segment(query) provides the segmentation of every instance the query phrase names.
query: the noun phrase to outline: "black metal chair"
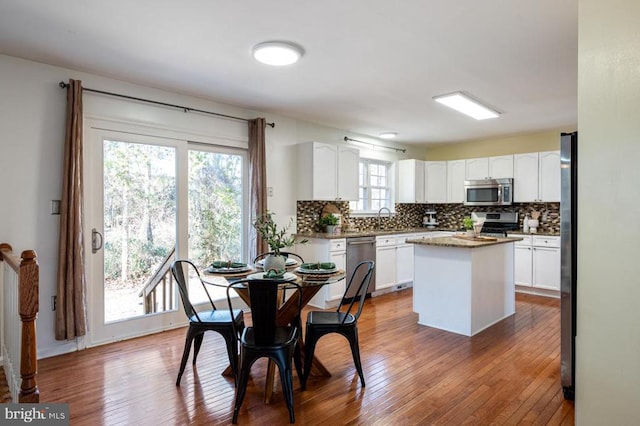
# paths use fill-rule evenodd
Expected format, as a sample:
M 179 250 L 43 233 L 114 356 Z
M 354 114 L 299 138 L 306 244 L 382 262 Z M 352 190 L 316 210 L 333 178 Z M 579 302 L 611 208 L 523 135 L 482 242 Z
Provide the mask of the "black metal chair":
M 293 399 L 292 357 L 299 377 L 302 378 L 300 351 L 298 340 L 301 334 L 300 319 L 300 312 L 302 308 L 302 298 L 300 288 L 295 282 L 285 284 L 296 289 L 286 303 L 291 303 L 296 310 L 297 314 L 293 322 L 285 326 L 277 324 L 278 308 L 278 289 L 283 280 L 277 280 L 243 279 L 230 284 L 227 290 L 227 298 L 231 310 L 230 290 L 248 291 L 251 308 L 252 326 L 241 330 L 237 329 L 240 343 L 240 362 L 232 423 L 235 424 L 245 395 L 251 366 L 258 358 L 267 357 L 274 361 L 278 367 L 284 396 L 288 409 L 291 423 L 295 422 Z
M 306 383 L 310 372 L 315 349 L 318 340 L 323 336 L 330 333 L 338 333 L 346 337 L 349 342 L 355 366 L 360 378 L 362 387 L 366 386 L 361 364 L 359 349 L 357 323 L 365 302 L 367 292 L 375 266 L 374 261 L 362 261 L 356 267 L 350 278 L 345 292 L 336 310 L 332 311 L 312 311 L 308 313 L 304 346 L 304 364 L 302 384 L 302 390 L 306 389 Z M 356 293 L 350 293 L 350 288 L 356 285 L 358 286 Z M 357 309 L 353 312 L 357 301 Z M 353 296 L 347 297 L 347 294 L 353 294 Z
M 225 340 L 230 364 L 235 377 L 237 380 L 238 350 L 238 342 L 237 335 L 235 330 L 244 328 L 243 311 L 239 309 L 229 310 L 221 310 L 217 309 L 197 269 L 193 263 L 187 260 L 175 260 L 170 267 L 177 284 L 185 311 L 189 320 L 189 324 L 181 363 L 175 386 L 179 386 L 190 352 L 192 341 L 194 346 L 193 364 L 194 366 L 206 331 L 214 331 L 222 335 Z M 194 271 L 208 298 L 212 309 L 200 312 L 196 311 L 189 298 L 188 290 L 189 268 Z

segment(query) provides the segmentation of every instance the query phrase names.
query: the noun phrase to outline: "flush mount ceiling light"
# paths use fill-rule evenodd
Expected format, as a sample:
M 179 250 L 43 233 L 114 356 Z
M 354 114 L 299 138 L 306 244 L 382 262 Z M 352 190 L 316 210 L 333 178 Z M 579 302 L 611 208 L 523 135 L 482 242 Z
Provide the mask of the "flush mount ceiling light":
M 500 113 L 484 105 L 477 100 L 462 92 L 452 93 L 433 97 L 434 100 L 471 117 L 477 120 L 481 120 L 499 117 Z
M 256 45 L 253 49 L 253 55 L 256 60 L 262 63 L 275 66 L 283 66 L 292 64 L 298 61 L 303 54 L 304 53 L 302 48 L 294 43 L 281 41 L 268 41 Z
M 396 137 L 398 133 L 394 132 L 384 132 L 379 135 L 380 138 L 385 139 L 392 139 Z

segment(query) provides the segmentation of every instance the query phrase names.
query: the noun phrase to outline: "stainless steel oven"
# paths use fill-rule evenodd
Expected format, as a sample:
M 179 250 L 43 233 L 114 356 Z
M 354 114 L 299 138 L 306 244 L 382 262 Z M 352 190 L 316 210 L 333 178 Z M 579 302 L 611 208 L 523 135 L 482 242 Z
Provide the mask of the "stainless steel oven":
M 466 180 L 464 184 L 464 205 L 475 206 L 496 206 L 511 205 L 513 201 L 513 178 L 505 178 L 503 179 Z

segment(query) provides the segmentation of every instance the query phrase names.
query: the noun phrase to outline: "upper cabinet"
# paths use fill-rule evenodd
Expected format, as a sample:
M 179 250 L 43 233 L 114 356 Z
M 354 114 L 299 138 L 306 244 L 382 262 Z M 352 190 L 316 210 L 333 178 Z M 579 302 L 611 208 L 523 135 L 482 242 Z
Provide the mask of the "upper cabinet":
M 338 146 L 338 170 L 337 181 L 338 189 L 337 198 L 344 200 L 353 200 L 357 201 L 359 198 L 359 186 L 358 182 L 359 176 L 359 149 L 347 146 Z
M 359 151 L 351 147 L 339 147 L 335 145 L 316 142 L 306 142 L 297 145 L 298 187 L 298 199 L 303 200 L 358 200 L 358 181 Z
M 453 160 L 447 162 L 447 202 L 452 203 L 463 203 L 464 199 L 464 186 L 466 160 Z
M 560 151 L 548 151 L 546 152 L 518 154 L 514 155 L 514 202 L 556 202 L 560 201 Z
M 398 203 L 425 203 L 425 182 L 424 161 L 414 159 L 398 160 L 398 177 L 399 181 L 398 188 L 398 195 L 397 197 Z
M 558 151 L 539 152 L 539 197 L 541 201 L 550 202 L 560 202 L 561 172 L 560 152 Z
M 485 157 L 466 160 L 466 179 L 469 180 L 495 179 L 504 178 L 512 178 L 514 173 L 513 168 L 513 155 L 505 155 L 503 156 Z
M 424 161 L 425 189 L 425 203 L 447 203 L 447 161 Z

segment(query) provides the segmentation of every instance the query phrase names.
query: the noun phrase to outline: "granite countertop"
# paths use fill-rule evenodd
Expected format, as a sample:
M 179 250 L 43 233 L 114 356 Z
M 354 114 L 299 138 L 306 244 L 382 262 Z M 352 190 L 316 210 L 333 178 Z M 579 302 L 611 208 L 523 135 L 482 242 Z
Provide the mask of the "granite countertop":
M 541 233 L 540 232 L 536 233 L 525 233 L 521 230 L 518 230 L 514 231 L 509 231 L 508 234 L 516 235 L 529 236 L 554 236 L 559 237 L 561 233 L 548 233 L 550 232 L 544 233 L 545 232 Z
M 439 231 L 446 231 L 453 232 L 456 230 L 441 228 L 431 228 L 421 227 L 419 228 L 386 229 L 380 230 L 348 231 L 349 232 L 344 231 L 332 234 L 319 232 L 314 232 L 296 233 L 295 236 L 301 238 L 310 238 L 333 239 L 373 236 L 402 234 L 421 233 Z
M 301 238 L 335 239 L 356 237 L 377 236 L 385 235 L 406 234 L 431 232 L 438 231 L 457 232 L 457 229 L 443 228 L 432 228 L 421 227 L 417 228 L 387 229 L 380 230 L 348 231 L 350 232 L 343 231 L 339 233 L 330 234 L 319 232 L 312 232 L 296 233 L 295 236 Z M 559 234 L 549 233 L 524 233 L 521 231 L 510 231 L 509 234 L 527 236 L 559 236 Z
M 474 248 L 513 242 L 522 240 L 522 238 L 512 237 L 496 237 L 492 238 L 488 237 L 483 241 L 480 236 L 478 239 L 471 240 L 453 237 L 437 237 L 435 238 L 431 238 L 409 239 L 405 241 L 408 243 L 435 246 L 446 247 L 469 248 Z

